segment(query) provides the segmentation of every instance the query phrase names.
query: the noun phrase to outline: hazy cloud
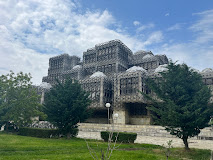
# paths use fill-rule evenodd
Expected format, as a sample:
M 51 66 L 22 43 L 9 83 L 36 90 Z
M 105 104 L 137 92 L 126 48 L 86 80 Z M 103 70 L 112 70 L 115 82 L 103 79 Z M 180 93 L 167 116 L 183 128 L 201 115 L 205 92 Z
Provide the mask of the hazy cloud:
M 169 16 L 170 14 L 171 13 L 166 13 L 165 16 Z
M 163 33 L 161 31 L 158 31 L 151 33 L 149 37 L 144 43 L 145 45 L 149 45 L 154 43 L 158 43 L 162 41 L 163 39 Z
M 199 18 L 197 22 L 189 28 L 194 32 L 195 32 L 196 36 L 195 42 L 200 43 L 213 43 L 213 10 L 208 10 L 203 12 L 202 12 L 194 14 L 192 15 L 196 16 L 200 17 Z
M 168 31 L 172 31 L 181 29 L 182 25 L 179 23 L 176 24 L 172 26 L 167 29 Z
M 213 66 L 212 64 L 213 60 L 213 10 L 209 10 L 202 12 L 193 14 L 193 16 L 197 16 L 199 18 L 188 28 L 193 32 L 192 37 L 189 41 L 180 43 L 175 43 L 175 40 L 170 43 L 166 43 L 160 47 L 153 49 L 154 53 L 161 54 L 165 54 L 174 61 L 179 61 L 179 63 L 187 63 L 188 65 L 200 70 L 200 71 L 208 67 L 208 68 L 212 68 Z M 177 23 L 166 30 L 173 31 L 174 31 L 178 29 L 181 29 L 182 23 Z
M 140 22 L 139 21 L 135 21 L 132 23 L 136 26 L 140 25 Z
M 144 25 L 140 25 L 136 30 L 137 34 L 138 33 L 146 29 L 150 29 L 154 28 L 155 25 L 152 23 L 151 23 Z

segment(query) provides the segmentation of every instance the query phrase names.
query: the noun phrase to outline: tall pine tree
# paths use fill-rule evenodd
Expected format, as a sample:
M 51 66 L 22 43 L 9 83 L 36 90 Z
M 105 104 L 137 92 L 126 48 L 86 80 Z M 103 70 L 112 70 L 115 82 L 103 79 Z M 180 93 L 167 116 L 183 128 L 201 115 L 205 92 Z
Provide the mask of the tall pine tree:
M 167 131 L 171 134 L 176 136 L 182 139 L 185 146 L 185 149 L 189 149 L 188 142 L 188 138 L 193 137 L 199 134 L 201 129 L 207 126 L 211 115 L 209 102 L 211 95 L 210 89 L 203 83 L 201 75 L 192 69 L 191 69 L 185 64 L 176 64 L 171 61 L 168 66 L 166 71 L 160 72 L 160 76 L 155 79 L 148 79 L 147 82 L 148 87 L 152 90 L 152 94 L 148 96 L 144 95 L 152 102 L 149 108 L 153 113 L 153 117 L 155 122 L 165 127 Z
M 71 136 L 75 136 L 77 133 L 77 123 L 85 121 L 90 115 L 90 111 L 88 109 L 89 104 L 90 106 L 91 101 L 88 97 L 88 93 L 87 93 L 83 90 L 78 82 L 70 79 L 68 79 L 63 83 L 59 82 L 50 89 L 50 91 L 45 94 L 44 103 L 45 108 L 44 111 L 47 115 L 48 116 L 47 120 L 51 122 L 56 126 L 57 126 L 61 133 L 66 134 L 68 138 Z

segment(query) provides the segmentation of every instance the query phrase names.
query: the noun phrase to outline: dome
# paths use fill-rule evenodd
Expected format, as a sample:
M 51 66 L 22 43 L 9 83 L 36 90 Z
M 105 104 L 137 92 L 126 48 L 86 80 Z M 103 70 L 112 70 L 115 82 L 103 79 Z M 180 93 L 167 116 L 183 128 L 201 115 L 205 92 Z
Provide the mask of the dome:
M 144 59 L 149 58 L 154 56 L 150 54 L 145 55 L 142 59 Z
M 81 65 L 77 65 L 72 68 L 73 69 L 81 69 L 83 67 Z
M 92 78 L 105 77 L 107 76 L 102 72 L 99 71 L 94 73 L 89 77 Z
M 201 72 L 197 69 L 193 68 L 190 69 L 195 72 L 199 73 Z
M 46 82 L 42 82 L 39 86 L 42 88 L 49 89 L 52 87 L 51 84 L 50 84 Z
M 162 65 L 161 65 L 156 68 L 154 72 L 157 73 L 161 72 L 166 71 L 169 69 L 165 67 L 169 66 L 166 64 Z
M 202 69 L 202 73 L 204 73 L 213 72 L 213 70 L 211 68 L 207 68 L 203 70 Z
M 147 72 L 144 68 L 138 66 L 134 66 L 126 70 L 126 72 L 134 72 L 138 71 Z

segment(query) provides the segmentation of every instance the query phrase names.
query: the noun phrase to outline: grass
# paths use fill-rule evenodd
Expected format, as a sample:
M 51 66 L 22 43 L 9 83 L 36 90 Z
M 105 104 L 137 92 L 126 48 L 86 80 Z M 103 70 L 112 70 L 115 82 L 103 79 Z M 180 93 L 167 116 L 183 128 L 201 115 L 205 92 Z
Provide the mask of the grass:
M 85 142 L 83 139 L 73 138 L 69 140 L 67 139 L 46 139 L 22 136 L 10 134 L 0 133 L 0 160 L 69 160 L 91 160 L 92 158 L 90 155 Z M 114 151 L 112 155 L 111 160 L 165 160 L 166 158 L 165 154 L 164 154 L 162 146 L 146 144 L 122 144 L 118 149 Z M 189 160 L 210 160 L 210 150 L 192 149 L 188 152 L 181 148 L 172 148 L 172 154 L 169 160 L 177 160 L 182 159 Z M 101 141 L 89 140 L 88 141 L 91 147 L 96 150 L 97 153 L 100 153 L 100 148 L 106 148 L 107 143 Z

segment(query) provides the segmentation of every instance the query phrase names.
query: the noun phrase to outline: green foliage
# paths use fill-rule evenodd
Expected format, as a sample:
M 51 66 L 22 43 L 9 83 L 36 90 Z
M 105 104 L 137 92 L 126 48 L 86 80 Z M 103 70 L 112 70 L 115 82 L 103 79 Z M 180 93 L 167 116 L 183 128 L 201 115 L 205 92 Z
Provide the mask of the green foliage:
M 77 81 L 73 81 L 69 79 L 68 79 L 63 83 L 58 82 L 57 84 L 53 86 L 49 92 L 45 94 L 44 111 L 47 114 L 48 118 L 46 119 L 59 128 L 60 132 L 64 133 L 62 134 L 67 134 L 68 138 L 70 136 L 75 136 L 75 132 L 73 133 L 72 134 L 73 130 L 77 129 L 77 123 L 85 121 L 90 115 L 88 108 L 91 102 L 89 98 L 88 97 L 88 93 L 85 92 Z
M 101 138 L 106 142 L 107 142 L 109 138 L 109 134 L 113 134 L 112 137 L 111 141 L 112 140 L 114 143 L 117 139 L 117 142 L 128 143 L 134 143 L 135 139 L 136 141 L 137 135 L 136 133 L 122 132 L 115 132 L 111 133 L 113 132 L 102 131 L 101 134 Z
M 40 97 L 37 93 L 30 80 L 31 80 L 31 75 L 29 74 L 25 74 L 22 72 L 16 74 L 16 75 L 11 71 L 9 74 L 0 76 L 0 120 L 5 123 L 7 123 L 11 121 L 16 125 L 20 127 L 20 126 L 24 126 L 30 123 L 31 123 L 31 118 L 37 116 L 42 115 L 40 102 L 39 104 Z
M 208 124 L 213 126 L 213 118 L 211 118 L 209 122 L 210 123 Z
M 155 114 L 153 114 L 155 122 L 163 126 L 165 126 L 166 130 L 170 132 L 170 134 L 175 135 L 180 138 L 183 139 L 186 149 L 188 148 L 188 144 L 187 140 L 189 137 L 193 137 L 199 134 L 201 129 L 207 126 L 210 118 L 211 112 L 210 114 L 209 100 L 211 96 L 210 90 L 207 86 L 203 84 L 201 75 L 192 69 L 191 69 L 185 64 L 176 64 L 172 62 L 167 66 L 168 70 L 160 73 L 161 77 L 156 77 L 156 80 L 148 79 L 147 82 L 148 87 L 152 90 L 153 94 L 150 96 L 145 95 L 151 102 L 149 109 Z
M 34 128 L 30 128 L 22 127 L 24 128 L 19 128 L 18 134 L 20 135 L 27 136 L 35 137 L 44 138 L 49 138 L 53 136 L 54 137 L 59 135 L 59 131 L 55 129 L 46 129 Z

